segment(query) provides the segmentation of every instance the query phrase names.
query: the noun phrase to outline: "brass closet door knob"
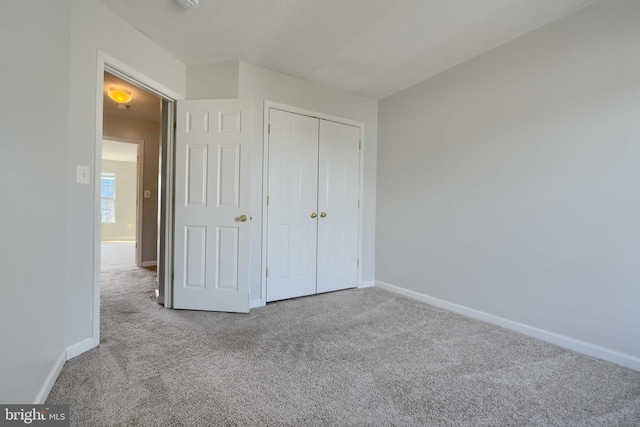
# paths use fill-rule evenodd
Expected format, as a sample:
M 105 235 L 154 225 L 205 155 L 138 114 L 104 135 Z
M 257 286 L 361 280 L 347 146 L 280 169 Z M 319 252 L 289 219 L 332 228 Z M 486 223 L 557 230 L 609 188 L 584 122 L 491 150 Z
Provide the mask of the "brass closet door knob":
M 322 218 L 324 218 L 328 215 L 324 212 L 321 212 L 320 217 Z
M 243 215 L 245 214 L 242 215 L 236 219 L 239 221 L 242 222 L 246 222 L 248 219 L 247 215 Z
M 318 216 L 317 215 L 315 212 L 312 212 L 310 215 L 311 218 L 314 219 Z

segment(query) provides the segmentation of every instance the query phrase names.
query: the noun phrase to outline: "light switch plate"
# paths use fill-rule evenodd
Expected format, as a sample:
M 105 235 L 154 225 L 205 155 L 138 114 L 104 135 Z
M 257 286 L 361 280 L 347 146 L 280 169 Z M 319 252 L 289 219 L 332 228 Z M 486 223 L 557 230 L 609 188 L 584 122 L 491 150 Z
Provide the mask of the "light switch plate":
M 149 190 L 144 190 L 144 198 L 148 199 L 151 198 L 151 191 Z
M 90 184 L 90 167 L 88 166 L 81 165 L 77 165 L 77 172 L 76 177 L 77 183 L 82 184 Z

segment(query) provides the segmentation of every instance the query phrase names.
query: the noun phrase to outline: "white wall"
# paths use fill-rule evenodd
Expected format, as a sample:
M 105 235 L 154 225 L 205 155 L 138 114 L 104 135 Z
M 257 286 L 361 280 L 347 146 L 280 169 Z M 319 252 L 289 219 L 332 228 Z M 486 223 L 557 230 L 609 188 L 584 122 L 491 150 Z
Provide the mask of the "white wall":
M 94 185 L 75 184 L 75 166 L 80 164 L 94 167 L 96 139 L 96 104 L 98 71 L 97 66 L 98 49 L 178 94 L 184 96 L 186 89 L 186 66 L 180 62 L 141 33 L 129 25 L 96 0 L 71 0 L 71 44 L 70 77 L 72 83 L 69 98 L 70 113 L 67 182 L 68 199 L 66 255 L 67 273 L 65 332 L 65 343 L 67 347 L 78 345 L 82 347 L 93 339 L 93 328 L 94 210 L 93 195 Z
M 187 99 L 229 99 L 238 98 L 239 82 L 239 61 L 226 61 L 228 62 L 200 65 L 189 65 L 187 68 Z
M 143 189 L 151 191 L 151 198 L 141 198 L 143 208 L 141 251 L 141 262 L 152 262 L 157 260 L 158 208 L 158 183 L 160 147 L 160 139 L 161 123 L 113 115 L 105 115 L 103 123 L 103 135 L 120 138 L 144 141 L 143 166 Z
M 596 4 L 379 102 L 379 139 L 376 279 L 381 281 L 567 337 L 622 354 L 629 364 L 640 368 L 640 261 L 640 1 L 617 0 Z
M 67 100 L 69 87 L 69 24 L 70 2 L 62 0 L 54 2 L 44 0 L 33 2 L 0 2 L 0 80 L 4 82 L 0 112 L 0 190 L 1 209 L 0 219 L 0 403 L 41 403 L 47 395 L 65 359 L 64 345 L 65 234 L 68 120 Z
M 102 241 L 127 240 L 136 241 L 136 209 L 137 187 L 137 163 L 121 161 L 102 160 L 102 173 L 115 173 L 115 223 L 101 223 L 101 235 Z
M 239 62 L 239 98 L 253 99 L 254 103 L 252 161 L 252 209 L 253 221 L 251 243 L 252 250 L 250 299 L 259 299 L 261 295 L 261 257 L 262 231 L 260 225 L 262 221 L 262 188 L 263 152 L 263 123 L 264 101 L 268 100 L 322 113 L 362 122 L 365 126 L 364 145 L 364 193 L 362 209 L 364 210 L 362 276 L 363 281 L 372 281 L 374 276 L 376 172 L 377 118 L 377 102 L 366 98 L 305 81 L 297 78 L 246 63 Z

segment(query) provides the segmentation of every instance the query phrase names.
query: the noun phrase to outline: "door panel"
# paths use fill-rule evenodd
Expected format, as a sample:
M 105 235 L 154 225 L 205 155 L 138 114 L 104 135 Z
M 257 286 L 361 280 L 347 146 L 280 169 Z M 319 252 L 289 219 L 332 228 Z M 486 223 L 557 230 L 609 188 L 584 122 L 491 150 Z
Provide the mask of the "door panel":
M 219 161 L 218 168 L 218 195 L 217 206 L 239 207 L 240 197 L 240 145 L 236 144 L 220 144 L 218 147 L 218 157 Z
M 318 206 L 319 215 L 318 222 L 317 293 L 357 287 L 358 230 L 359 159 L 360 128 L 320 119 L 319 137 Z
M 205 288 L 206 266 L 206 234 L 207 228 L 200 226 L 185 226 L 185 232 L 184 236 L 185 240 L 184 247 L 185 245 L 184 260 L 185 267 L 184 276 L 184 286 L 187 287 Z
M 249 217 L 250 157 L 252 101 L 248 100 L 195 100 L 177 102 L 175 197 L 175 231 L 173 304 L 175 308 L 218 311 L 249 312 L 249 233 L 250 221 L 240 222 L 241 214 Z
M 270 108 L 269 161 L 267 247 L 267 301 L 272 301 L 312 294 L 316 293 L 317 218 L 311 218 L 311 214 L 317 214 L 317 166 L 318 144 L 318 120 L 310 117 L 277 110 Z
M 206 206 L 207 202 L 206 198 L 207 194 L 208 149 L 207 145 L 198 145 L 186 144 L 187 155 L 186 172 L 186 184 L 187 188 L 186 193 L 187 195 L 186 206 L 201 205 Z
M 217 227 L 217 236 L 216 240 L 217 248 L 216 270 L 217 274 L 215 282 L 215 289 L 225 289 L 237 291 L 239 287 L 238 280 L 238 272 L 240 263 L 238 250 L 239 236 L 239 227 Z

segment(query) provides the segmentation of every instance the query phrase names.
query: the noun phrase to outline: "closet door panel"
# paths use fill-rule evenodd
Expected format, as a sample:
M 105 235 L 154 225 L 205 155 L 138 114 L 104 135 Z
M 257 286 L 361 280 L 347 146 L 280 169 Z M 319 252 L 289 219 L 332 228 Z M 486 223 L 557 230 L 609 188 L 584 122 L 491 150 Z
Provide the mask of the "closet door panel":
M 360 129 L 352 126 L 320 119 L 319 137 L 318 184 L 318 246 L 317 269 L 317 293 L 357 287 L 358 229 L 359 160 Z
M 271 109 L 269 115 L 270 130 L 269 135 L 269 170 L 267 220 L 267 266 L 268 270 L 267 283 L 267 302 L 307 295 L 316 294 L 317 218 L 312 218 L 317 212 L 318 140 L 318 120 L 307 116 Z

